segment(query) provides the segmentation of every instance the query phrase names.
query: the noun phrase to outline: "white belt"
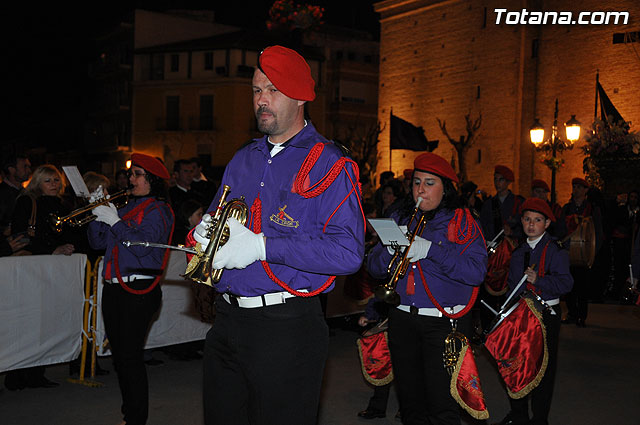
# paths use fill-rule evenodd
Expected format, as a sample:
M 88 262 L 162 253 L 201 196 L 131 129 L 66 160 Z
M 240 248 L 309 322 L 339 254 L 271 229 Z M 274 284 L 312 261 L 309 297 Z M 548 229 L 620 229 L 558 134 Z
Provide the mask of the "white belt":
M 437 317 L 443 317 L 442 312 L 436 308 L 420 308 L 416 310 L 418 315 Z M 444 309 L 447 313 L 451 314 L 455 314 L 463 310 L 467 306 L 463 305 L 457 305 L 452 307 L 445 307 Z M 411 312 L 411 306 L 404 305 L 400 305 L 396 307 L 403 311 L 407 312 Z
M 155 276 L 139 275 L 131 275 L 129 276 L 122 276 L 122 281 L 123 283 L 127 283 L 132 282 L 136 280 L 151 279 L 155 279 Z M 120 280 L 116 277 L 111 278 L 113 279 L 109 279 L 105 280 L 105 282 L 110 283 L 118 283 L 119 281 Z
M 286 303 L 286 299 L 295 297 L 295 295 L 285 291 L 281 292 L 264 294 L 259 296 L 249 297 L 237 296 L 226 293 L 222 294 L 223 298 L 230 304 L 235 305 L 237 302 L 237 306 L 243 308 L 256 308 Z M 297 292 L 307 292 L 307 290 L 301 290 Z
M 550 306 L 558 305 L 560 303 L 560 299 L 558 298 L 550 300 L 545 300 L 546 304 Z

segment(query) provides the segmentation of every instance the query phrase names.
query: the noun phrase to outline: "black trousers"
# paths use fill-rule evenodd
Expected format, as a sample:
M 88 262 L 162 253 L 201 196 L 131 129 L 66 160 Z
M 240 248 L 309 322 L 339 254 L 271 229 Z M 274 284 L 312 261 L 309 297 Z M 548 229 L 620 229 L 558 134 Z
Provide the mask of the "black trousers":
M 389 313 L 389 342 L 397 391 L 401 409 L 402 423 L 406 425 L 457 425 L 461 423 L 459 406 L 450 394 L 450 386 L 451 378 L 445 369 L 443 363 L 444 341 L 452 329 L 450 319 L 416 315 L 392 308 Z M 469 314 L 458 320 L 458 330 L 469 335 L 471 320 Z
M 204 356 L 204 385 L 203 398 L 205 421 L 206 425 L 316 425 L 323 373 L 328 351 L 328 330 L 318 297 L 286 299 L 287 303 L 257 308 L 243 308 L 231 305 L 221 297 L 216 302 L 217 314 L 216 319 L 206 338 Z
M 145 425 L 148 417 L 148 383 L 143 351 L 146 337 L 152 320 L 160 307 L 162 295 L 159 285 L 148 294 L 138 295 L 127 292 L 118 284 L 105 283 L 102 298 L 102 309 L 106 332 L 111 349 L 113 362 L 117 375 L 122 397 L 122 411 L 126 425 Z M 142 289 L 148 287 L 153 280 L 137 280 L 128 285 L 134 289 Z
M 552 307 L 557 315 L 552 315 L 546 310 L 543 315 L 543 320 L 546 330 L 548 356 L 548 365 L 542 380 L 537 387 L 530 392 L 527 396 L 520 399 L 509 399 L 511 407 L 511 416 L 517 423 L 529 421 L 529 399 L 531 403 L 532 418 L 529 424 L 534 425 L 547 425 L 554 387 L 557 366 L 558 346 L 561 318 L 561 310 L 559 305 Z
M 373 394 L 368 403 L 367 410 L 377 411 L 386 413 L 389 396 L 390 393 L 391 383 L 379 386 L 374 386 L 374 390 Z
M 574 280 L 574 284 L 572 289 L 566 296 L 566 300 L 568 311 L 568 316 L 573 319 L 577 319 L 586 320 L 588 312 L 589 290 L 592 277 L 591 278 L 592 271 L 586 267 L 578 266 L 570 266 L 570 272 Z

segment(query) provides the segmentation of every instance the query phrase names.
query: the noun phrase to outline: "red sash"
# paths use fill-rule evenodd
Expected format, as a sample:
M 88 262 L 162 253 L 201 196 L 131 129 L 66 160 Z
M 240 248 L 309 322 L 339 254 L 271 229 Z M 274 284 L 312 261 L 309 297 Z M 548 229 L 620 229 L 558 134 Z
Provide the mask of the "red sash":
M 515 310 L 504 319 L 500 325 L 487 336 L 485 346 L 497 362 L 498 370 L 506 385 L 509 396 L 515 399 L 524 397 L 539 384 L 546 370 L 548 359 L 548 353 L 546 339 L 546 332 L 542 319 L 542 314 L 536 309 L 531 300 L 524 298 L 519 301 Z

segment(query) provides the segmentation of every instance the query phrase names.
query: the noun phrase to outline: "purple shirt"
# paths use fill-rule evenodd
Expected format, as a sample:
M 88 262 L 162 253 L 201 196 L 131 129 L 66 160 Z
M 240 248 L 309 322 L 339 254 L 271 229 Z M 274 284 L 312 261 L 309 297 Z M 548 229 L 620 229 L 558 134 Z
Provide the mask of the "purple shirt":
M 154 201 L 144 208 L 144 216 L 139 226 L 134 220 L 120 220 L 112 226 L 96 221 L 90 223 L 88 229 L 88 237 L 91 247 L 95 249 L 105 249 L 103 277 L 106 271 L 106 266 L 112 259 L 113 248 L 118 245 L 118 260 L 121 276 L 140 275 L 148 275 L 153 276 L 162 274 L 162 266 L 165 250 L 156 248 L 138 246 L 124 247 L 121 242 L 126 240 L 135 241 L 143 241 L 168 244 L 174 218 L 170 206 L 163 201 Z M 131 199 L 127 205 L 118 210 L 118 215 L 122 217 L 149 198 L 145 197 Z M 115 273 L 112 269 L 112 277 L 116 277 Z
M 510 290 L 514 289 L 524 275 L 525 265 L 525 254 L 530 253 L 529 265 L 536 264 L 536 270 L 538 276 L 534 286 L 541 291 L 540 295 L 542 299 L 547 300 L 555 299 L 568 292 L 573 288 L 573 279 L 569 269 L 570 265 L 568 250 L 560 249 L 549 234 L 545 232 L 542 238 L 532 251 L 527 242 L 522 243 L 512 254 L 508 279 Z M 547 247 L 544 262 L 544 276 L 540 277 L 540 259 L 546 245 Z M 518 292 L 522 292 L 528 286 L 525 281 Z
M 479 285 L 483 281 L 487 266 L 487 254 L 485 244 L 478 229 L 475 230 L 475 238 L 465 244 L 459 244 L 448 240 L 448 224 L 454 216 L 453 211 L 443 209 L 437 212 L 434 218 L 428 221 L 425 228 L 420 236 L 432 242 L 427 257 L 419 261 L 428 287 L 438 303 L 443 307 L 449 307 L 468 304 L 474 287 Z M 435 307 L 426 292 L 423 281 L 418 268 L 414 268 L 415 293 L 411 296 L 406 293 L 407 283 L 413 264 L 411 264 L 405 276 L 399 280 L 396 289 L 401 298 L 401 304 L 421 308 L 431 308 Z M 392 257 L 385 246 L 378 244 L 368 256 L 368 269 L 374 277 L 382 278 L 386 276 L 387 267 Z M 408 217 L 398 221 L 398 215 L 392 217 L 400 224 L 408 223 Z M 466 218 L 461 223 L 463 228 L 467 227 Z
M 226 201 L 244 196 L 248 207 L 259 196 L 262 206 L 262 217 L 248 217 L 246 227 L 254 220 L 261 220 L 262 231 L 266 237 L 266 260 L 275 276 L 295 290 L 305 289 L 311 291 L 322 286 L 330 275 L 348 275 L 356 272 L 362 263 L 364 252 L 364 223 L 357 177 L 351 164 L 347 163 L 332 184 L 319 197 L 307 198 L 293 192 L 292 188 L 300 167 L 314 145 L 319 142 L 327 142 L 317 162 L 310 172 L 308 186 L 312 186 L 324 177 L 334 164 L 343 156 L 338 147 L 324 139 L 310 123 L 292 138 L 283 150 L 271 158 L 266 135 L 240 149 L 226 167 L 221 186 L 209 208 L 210 214 L 217 206 L 224 185 L 228 185 L 231 189 Z M 284 291 L 266 273 L 259 260 L 244 269 L 226 269 L 216 287 L 219 292 L 226 292 L 239 296 L 251 296 Z

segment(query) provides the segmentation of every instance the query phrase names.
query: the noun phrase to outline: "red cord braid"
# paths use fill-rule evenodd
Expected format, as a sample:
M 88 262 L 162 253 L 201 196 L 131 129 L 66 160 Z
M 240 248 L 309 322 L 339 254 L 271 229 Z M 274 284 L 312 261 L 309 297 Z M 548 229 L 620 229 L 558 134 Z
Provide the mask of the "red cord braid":
M 327 226 L 331 219 L 347 199 L 355 192 L 364 222 L 364 214 L 361 203 L 361 193 L 359 181 L 359 170 L 357 164 L 352 160 L 345 157 L 341 157 L 322 178 L 312 186 L 306 189 L 304 187 L 305 182 L 322 153 L 325 143 L 320 142 L 313 146 L 303 163 L 294 181 L 293 192 L 307 199 L 318 196 L 324 192 L 336 179 L 340 173 L 344 170 L 352 185 L 352 189 L 350 191 L 331 214 L 325 223 L 322 231 L 325 232 Z M 330 276 L 322 286 L 311 292 L 302 292 L 294 290 L 284 282 L 277 278 L 266 261 L 261 261 L 262 266 L 270 279 L 285 290 L 293 295 L 303 297 L 312 297 L 324 291 L 334 282 L 336 276 Z M 251 213 L 251 218 L 249 226 L 255 233 L 261 233 L 262 211 L 262 204 L 258 195 L 254 201 L 250 209 Z M 346 163 L 350 163 L 353 168 L 355 179 L 355 183 L 346 168 Z
M 294 296 L 305 297 L 311 297 L 317 295 L 327 289 L 333 282 L 336 276 L 330 276 L 324 284 L 316 290 L 309 292 L 302 292 L 294 290 L 284 282 L 277 278 L 266 261 L 260 261 L 266 273 L 272 281 Z M 261 233 L 261 212 L 262 208 L 261 201 L 258 196 L 254 201 L 250 209 L 252 216 L 252 230 L 256 233 Z M 257 218 L 254 221 L 253 217 Z
M 329 222 L 345 201 L 355 192 L 358 199 L 364 223 L 365 219 L 361 199 L 361 188 L 359 180 L 359 168 L 356 162 L 346 157 L 342 157 L 334 163 L 330 170 L 312 186 L 306 189 L 304 187 L 305 182 L 320 156 L 326 143 L 318 142 L 311 150 L 303 162 L 294 182 L 293 191 L 307 199 L 320 195 L 333 183 L 340 173 L 344 170 L 353 187 L 350 191 L 330 215 L 323 228 L 324 233 Z M 353 169 L 355 179 L 355 183 L 346 168 L 346 163 L 350 163 Z
M 547 249 L 551 240 L 549 240 L 545 245 L 545 246 L 542 251 L 541 256 L 539 263 L 538 270 L 538 277 L 544 277 L 545 275 L 545 261 L 546 257 Z M 530 282 L 527 282 L 527 289 L 528 289 L 534 292 L 540 296 L 541 290 L 535 286 L 535 284 L 531 284 Z
M 157 276 L 149 287 L 141 290 L 137 290 L 130 287 L 124 282 L 120 270 L 118 257 L 119 249 L 118 245 L 115 245 L 112 251 L 112 258 L 115 271 L 117 277 L 120 285 L 126 291 L 133 294 L 140 295 L 146 294 L 153 290 L 158 284 L 162 276 Z M 144 210 L 149 204 L 155 200 L 152 198 L 147 200 L 126 214 L 122 217 L 122 221 L 134 219 L 139 225 L 144 216 Z M 169 253 L 170 249 L 166 249 L 163 258 L 162 269 L 164 270 L 168 261 Z M 171 243 L 171 239 L 173 235 L 175 220 L 172 221 L 171 231 L 167 243 Z M 175 217 L 172 209 L 170 205 L 166 204 L 172 217 Z M 162 213 L 161 216 L 166 228 L 167 224 Z M 152 208 L 159 208 L 156 203 Z
M 480 229 L 468 209 L 456 209 L 454 216 L 449 222 L 447 231 L 448 235 L 448 240 L 457 244 L 462 245 L 466 244 L 465 248 L 458 255 L 462 255 L 464 252 L 478 236 L 481 236 L 484 242 L 484 238 Z M 479 292 L 479 286 L 474 287 L 469 302 L 460 312 L 453 314 L 448 313 L 437 301 L 429 288 L 421 266 L 420 262 L 416 262 L 418 267 L 426 293 L 433 304 L 444 316 L 450 319 L 456 319 L 465 315 L 474 305 Z M 462 229 L 462 217 L 465 217 L 466 227 Z

